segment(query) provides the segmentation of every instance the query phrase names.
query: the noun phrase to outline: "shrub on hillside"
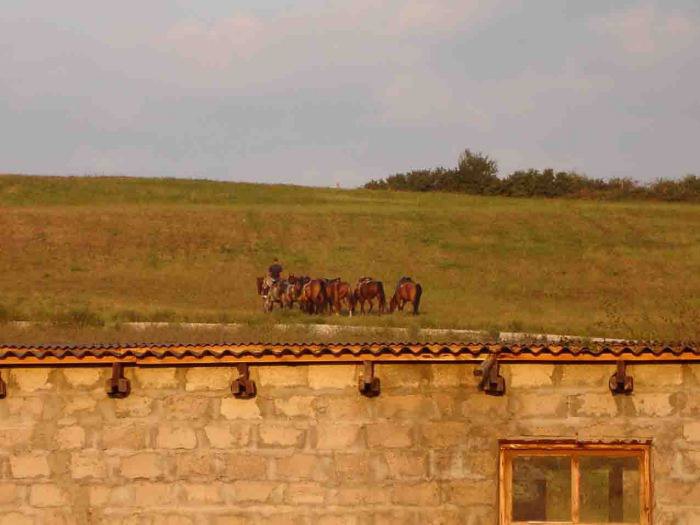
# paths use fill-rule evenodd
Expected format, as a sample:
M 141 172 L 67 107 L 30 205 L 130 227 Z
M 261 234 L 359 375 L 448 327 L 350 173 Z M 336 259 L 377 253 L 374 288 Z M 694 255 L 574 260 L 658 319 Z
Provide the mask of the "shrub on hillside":
M 615 199 L 630 198 L 653 199 L 671 201 L 700 201 L 700 176 L 688 175 L 679 180 L 659 179 L 649 184 L 643 184 L 629 178 L 595 179 L 572 171 L 537 170 L 533 169 L 516 171 L 504 178 L 498 178 L 496 161 L 481 153 L 474 153 L 467 149 L 460 156 L 457 167 L 449 169 L 443 167 L 417 170 L 392 175 L 384 179 L 369 181 L 364 187 L 368 189 L 384 189 L 402 191 L 466 193 L 480 195 L 497 195 L 517 197 L 559 197 Z

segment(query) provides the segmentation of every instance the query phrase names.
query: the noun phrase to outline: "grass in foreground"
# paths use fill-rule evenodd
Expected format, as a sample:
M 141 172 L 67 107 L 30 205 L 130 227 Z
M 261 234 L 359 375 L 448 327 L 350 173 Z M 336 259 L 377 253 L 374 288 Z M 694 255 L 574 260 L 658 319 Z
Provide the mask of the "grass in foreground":
M 383 280 L 388 291 L 401 275 L 411 275 L 424 285 L 423 314 L 417 318 L 406 315 L 321 319 L 307 317 L 296 311 L 273 314 L 275 322 L 326 322 L 357 325 L 460 328 L 521 331 L 645 339 L 700 340 L 700 206 L 688 204 L 522 199 L 272 186 L 201 181 L 112 178 L 64 178 L 1 176 L 0 181 L 0 320 L 46 320 L 69 329 L 138 320 L 224 322 L 243 322 L 263 330 L 271 321 L 262 312 L 253 281 L 277 255 L 288 271 L 328 277 L 339 275 L 351 281 L 367 273 Z

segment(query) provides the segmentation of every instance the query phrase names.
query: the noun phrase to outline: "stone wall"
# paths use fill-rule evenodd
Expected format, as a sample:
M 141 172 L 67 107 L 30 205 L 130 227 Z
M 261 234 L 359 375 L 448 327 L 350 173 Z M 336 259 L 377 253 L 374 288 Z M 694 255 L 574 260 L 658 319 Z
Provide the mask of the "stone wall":
M 8 397 L 0 402 L 0 524 L 78 523 L 197 524 L 283 523 L 288 524 L 421 524 L 431 523 L 496 524 L 497 515 L 498 438 L 546 436 L 590 438 L 635 437 L 654 438 L 653 463 L 655 524 L 700 524 L 700 365 L 641 365 L 627 367 L 635 379 L 635 394 L 613 397 L 606 386 L 614 367 L 607 365 L 503 365 L 508 391 L 504 398 L 490 397 L 476 391 L 472 365 L 377 365 L 376 373 L 382 380 L 382 396 L 370 400 L 357 394 L 357 366 L 324 365 L 254 367 L 251 374 L 258 384 L 258 397 L 250 401 L 231 398 L 229 387 L 235 371 L 224 367 L 127 369 L 133 392 L 127 399 L 108 399 L 103 392 L 108 370 L 95 368 L 17 368 L 2 373 L 8 384 Z

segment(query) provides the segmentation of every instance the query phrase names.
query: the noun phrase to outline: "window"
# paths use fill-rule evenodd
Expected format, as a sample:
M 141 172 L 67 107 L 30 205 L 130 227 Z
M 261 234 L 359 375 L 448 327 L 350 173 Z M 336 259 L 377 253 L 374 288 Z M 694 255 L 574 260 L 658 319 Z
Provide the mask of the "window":
M 651 525 L 650 443 L 586 443 L 559 440 L 546 442 L 500 441 L 500 524 L 506 525 L 545 524 L 549 523 L 590 525 L 607 524 Z

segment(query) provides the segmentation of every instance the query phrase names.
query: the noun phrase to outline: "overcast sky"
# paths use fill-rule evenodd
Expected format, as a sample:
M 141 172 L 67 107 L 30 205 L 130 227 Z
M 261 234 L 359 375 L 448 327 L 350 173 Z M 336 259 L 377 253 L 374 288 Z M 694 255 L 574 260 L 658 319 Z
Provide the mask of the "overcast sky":
M 416 168 L 454 165 L 464 147 L 489 154 L 499 162 L 501 176 L 521 167 L 574 169 L 595 177 L 625 176 L 645 180 L 700 172 L 700 2 L 696 0 L 631 1 L 623 0 L 411 0 L 407 1 L 165 0 L 106 2 L 91 0 L 1 0 L 0 23 L 0 172 L 191 177 L 354 187 L 370 179 Z

